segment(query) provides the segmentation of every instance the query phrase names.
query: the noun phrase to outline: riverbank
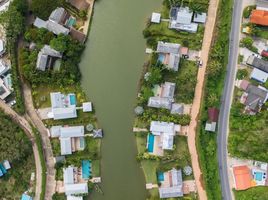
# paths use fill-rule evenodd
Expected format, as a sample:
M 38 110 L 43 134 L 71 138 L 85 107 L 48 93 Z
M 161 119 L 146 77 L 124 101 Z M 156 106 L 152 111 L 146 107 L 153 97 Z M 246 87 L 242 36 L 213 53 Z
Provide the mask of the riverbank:
M 161 184 L 166 184 L 159 178 L 159 174 L 165 173 L 174 168 L 183 170 L 183 180 L 194 180 L 193 174 L 185 174 L 185 169 L 192 166 L 191 158 L 187 141 L 188 127 L 190 120 L 191 107 L 193 102 L 197 80 L 198 65 L 197 64 L 199 52 L 202 45 L 202 39 L 204 35 L 204 26 L 199 24 L 197 33 L 193 33 L 181 32 L 169 29 L 167 19 L 169 15 L 170 6 L 168 1 L 164 1 L 161 11 L 162 22 L 158 24 L 148 22 L 147 28 L 143 31 L 144 36 L 147 40 L 147 46 L 155 51 L 160 40 L 171 43 L 180 44 L 183 48 L 187 47 L 187 51 L 191 52 L 188 57 L 188 59 L 181 57 L 178 72 L 165 69 L 165 65 L 161 64 L 160 56 L 156 53 L 152 53 L 146 66 L 147 71 L 143 73 L 140 83 L 140 90 L 138 96 L 138 100 L 135 111 L 137 115 L 134 122 L 134 130 L 147 130 L 147 131 L 135 133 L 138 149 L 138 153 L 137 158 L 140 162 L 144 172 L 146 181 L 146 186 L 148 190 L 148 199 L 160 199 L 157 188 L 161 188 Z M 161 140 L 152 133 L 148 134 L 152 129 L 152 123 L 158 123 L 157 121 L 164 122 L 163 126 L 172 126 L 173 123 L 181 125 L 181 129 L 176 131 L 176 135 L 174 138 L 173 148 L 169 150 L 161 150 Z M 148 101 L 151 101 L 152 96 L 161 97 L 161 91 L 163 92 L 170 83 L 175 85 L 174 92 L 174 99 L 177 105 L 181 107 L 183 111 L 175 114 L 166 109 L 153 108 L 154 106 L 148 107 Z M 208 8 L 208 1 L 204 2 L 196 1 L 195 4 L 199 4 L 205 13 Z M 195 190 L 189 192 L 185 196 L 191 199 L 196 199 Z

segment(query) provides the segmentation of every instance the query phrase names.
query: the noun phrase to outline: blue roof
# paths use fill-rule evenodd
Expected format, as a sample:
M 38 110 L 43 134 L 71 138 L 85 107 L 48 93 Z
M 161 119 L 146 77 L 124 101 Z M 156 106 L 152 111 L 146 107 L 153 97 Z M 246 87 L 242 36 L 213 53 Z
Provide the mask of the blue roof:
M 0 163 L 0 172 L 1 170 L 3 174 L 6 174 L 7 172 L 4 166 Z
M 33 200 L 32 197 L 29 196 L 25 194 L 23 194 L 21 198 L 21 200 Z

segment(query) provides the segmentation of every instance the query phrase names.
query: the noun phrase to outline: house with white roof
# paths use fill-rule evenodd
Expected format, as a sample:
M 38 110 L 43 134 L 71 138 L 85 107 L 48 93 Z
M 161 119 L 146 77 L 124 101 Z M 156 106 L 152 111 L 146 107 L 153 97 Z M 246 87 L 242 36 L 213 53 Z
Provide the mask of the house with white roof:
M 158 61 L 159 61 L 163 64 L 169 69 L 174 71 L 178 71 L 180 59 L 180 44 L 173 43 L 169 43 L 160 41 L 158 43 L 156 52 L 159 54 Z
M 175 136 L 177 131 L 179 131 L 180 127 L 180 125 L 176 125 L 173 123 L 164 122 L 156 121 L 152 121 L 150 127 L 150 131 L 155 137 L 159 137 L 158 141 L 160 142 L 156 145 L 159 147 L 163 150 L 172 150 L 173 148 L 174 140 L 174 136 Z
M 265 83 L 267 81 L 268 77 L 268 73 L 263 71 L 256 68 L 255 67 L 251 73 L 250 78 L 260 82 L 263 83 Z
M 50 45 L 44 45 L 44 46 L 40 51 L 38 54 L 37 62 L 36 67 L 36 69 L 43 71 L 47 71 L 45 70 L 49 69 L 53 68 L 53 66 L 56 60 L 60 58 L 62 58 L 62 54 L 49 46 Z
M 48 115 L 49 118 L 53 118 L 55 120 L 66 119 L 75 118 L 77 117 L 76 102 L 75 96 L 76 95 L 72 94 L 65 95 L 59 92 L 52 92 L 54 93 L 50 93 L 51 102 L 51 106 L 52 110 Z
M 173 169 L 169 171 L 164 173 L 164 179 L 165 180 L 161 181 L 161 185 L 159 188 L 159 195 L 161 199 L 164 198 L 168 198 L 183 197 L 183 187 L 182 172 L 180 169 L 178 170 L 174 168 Z
M 193 33 L 196 33 L 198 28 L 198 24 L 192 22 L 193 15 L 193 11 L 192 11 L 187 7 L 172 7 L 170 11 L 170 21 L 169 28 L 172 29 L 185 31 Z
M 64 186 L 65 193 L 67 197 L 67 199 L 72 200 L 80 200 L 84 199 L 80 196 L 78 196 L 76 195 L 88 194 L 88 186 L 87 182 L 85 183 L 77 183 L 77 173 L 74 172 L 78 170 L 77 169 L 76 167 L 69 166 L 68 168 L 64 168 L 63 170 Z
M 0 40 L 0 56 L 4 56 L 2 55 L 6 52 L 5 47 L 4 41 L 1 39 Z
M 205 13 L 194 13 L 193 22 L 200 23 L 204 24 L 206 22 L 207 14 Z
M 0 76 L 1 76 L 7 73 L 10 69 L 10 67 L 4 60 L 0 59 Z
M 0 99 L 4 100 L 6 98 L 11 94 L 11 91 L 5 86 L 4 82 L 0 77 Z
M 85 133 L 84 128 L 84 126 L 74 126 L 68 127 L 56 126 L 52 126 L 50 129 L 50 136 L 54 138 L 57 137 L 60 139 L 61 153 L 61 155 L 69 155 L 76 151 L 84 150 L 85 146 L 84 133 Z

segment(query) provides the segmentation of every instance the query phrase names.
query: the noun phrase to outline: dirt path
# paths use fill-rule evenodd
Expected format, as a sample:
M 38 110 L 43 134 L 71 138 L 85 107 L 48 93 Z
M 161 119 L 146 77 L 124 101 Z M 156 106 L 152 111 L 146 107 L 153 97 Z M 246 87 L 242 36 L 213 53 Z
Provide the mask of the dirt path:
M 0 107 L 5 113 L 6 114 L 12 118 L 14 122 L 18 124 L 24 131 L 27 135 L 30 140 L 31 140 L 32 144 L 33 151 L 35 160 L 36 172 L 36 184 L 35 195 L 35 199 L 39 200 L 42 188 L 42 170 L 41 163 L 39 155 L 38 150 L 35 139 L 34 134 L 30 125 L 27 120 L 23 117 L 19 115 L 11 108 L 1 100 L 0 101 Z
M 197 84 L 195 90 L 195 95 L 192 108 L 191 115 L 191 121 L 189 127 L 188 138 L 188 142 L 189 150 L 191 155 L 193 171 L 200 200 L 207 200 L 207 195 L 204 186 L 201 170 L 199 165 L 199 161 L 196 146 L 196 131 L 198 116 L 200 108 L 204 83 L 206 68 L 209 55 L 209 52 L 213 35 L 214 28 L 215 24 L 217 11 L 219 0 L 210 0 L 210 3 L 208 11 L 208 15 L 206 25 L 203 42 L 201 52 L 201 58 L 203 62 L 203 67 L 199 68 L 197 80 Z

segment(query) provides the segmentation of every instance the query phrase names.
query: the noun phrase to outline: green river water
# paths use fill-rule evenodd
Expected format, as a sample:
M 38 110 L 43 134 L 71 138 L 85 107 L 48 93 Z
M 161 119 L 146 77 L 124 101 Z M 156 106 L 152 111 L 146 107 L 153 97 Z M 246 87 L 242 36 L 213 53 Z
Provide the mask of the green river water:
M 145 41 L 142 35 L 146 20 L 150 16 L 153 11 L 158 10 L 161 6 L 161 0 L 98 0 L 95 5 L 94 15 L 87 47 L 84 53 L 80 67 L 83 76 L 82 80 L 82 84 L 87 94 L 93 102 L 100 126 L 104 129 L 105 138 L 103 139 L 101 152 L 102 156 L 101 164 L 102 184 L 104 195 L 95 193 L 89 197 L 95 200 L 144 200 L 146 196 L 144 176 L 140 167 L 135 159 L 137 152 L 135 140 L 132 130 L 133 116 L 133 109 L 136 97 L 138 80 L 142 71 L 142 67 L 145 60 Z

